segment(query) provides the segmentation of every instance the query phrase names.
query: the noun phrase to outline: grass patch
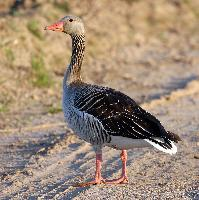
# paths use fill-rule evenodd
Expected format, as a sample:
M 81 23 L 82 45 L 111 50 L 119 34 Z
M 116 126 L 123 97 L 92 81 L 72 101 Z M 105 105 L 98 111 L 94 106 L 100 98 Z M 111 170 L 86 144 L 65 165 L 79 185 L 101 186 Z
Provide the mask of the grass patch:
M 35 20 L 30 20 L 27 25 L 28 30 L 36 37 L 41 40 L 45 39 L 44 38 L 44 37 L 41 32 L 40 30 L 39 23 L 39 22 Z
M 140 0 L 123 0 L 125 1 L 129 4 L 131 4 L 135 2 L 138 2 Z
M 5 53 L 6 57 L 8 60 L 8 61 L 12 63 L 15 59 L 15 56 L 11 48 L 5 48 Z
M 61 10 L 63 10 L 65 12 L 69 12 L 70 11 L 70 7 L 68 1 L 64 0 L 66 1 L 61 2 L 57 2 L 57 1 L 54 2 L 54 6 Z
M 57 106 L 51 106 L 50 108 L 49 106 L 48 113 L 49 113 L 53 114 L 58 113 L 62 111 L 62 108 Z
M 45 66 L 43 58 L 40 56 L 33 56 L 31 60 L 31 65 L 33 72 L 34 77 L 33 81 L 33 85 L 39 87 L 48 87 L 52 85 L 52 80 L 48 72 L 45 68 Z
M 0 113 L 3 113 L 8 111 L 8 107 L 7 104 L 1 103 L 0 104 Z
M 11 99 L 8 95 L 7 93 L 3 92 L 2 91 L 0 98 L 0 113 L 4 113 L 9 111 L 9 104 L 11 103 Z

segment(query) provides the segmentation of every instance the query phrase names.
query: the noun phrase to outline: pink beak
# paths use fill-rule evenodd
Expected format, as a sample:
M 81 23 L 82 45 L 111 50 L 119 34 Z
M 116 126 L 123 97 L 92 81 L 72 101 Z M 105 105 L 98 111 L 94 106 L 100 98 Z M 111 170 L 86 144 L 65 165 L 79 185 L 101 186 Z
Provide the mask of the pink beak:
M 47 26 L 43 29 L 46 30 L 50 30 L 54 31 L 63 32 L 64 31 L 64 27 L 62 26 L 64 26 L 64 22 L 60 22 L 62 21 L 55 23 L 49 26 Z

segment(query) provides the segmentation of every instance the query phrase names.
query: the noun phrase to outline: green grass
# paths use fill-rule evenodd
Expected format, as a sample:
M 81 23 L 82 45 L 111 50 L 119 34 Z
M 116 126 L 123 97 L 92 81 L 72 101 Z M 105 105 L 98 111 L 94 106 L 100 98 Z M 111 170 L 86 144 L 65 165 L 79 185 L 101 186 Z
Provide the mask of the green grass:
M 33 79 L 33 85 L 37 87 L 50 87 L 52 84 L 52 80 L 48 72 L 45 68 L 45 66 L 43 58 L 40 56 L 32 56 L 31 63 L 31 65 L 33 73 L 34 78 Z
M 62 111 L 62 108 L 57 106 L 51 106 L 50 108 L 49 106 L 48 113 L 49 113 L 53 114 L 58 113 Z
M 12 100 L 11 99 L 7 94 L 3 92 L 2 94 L 1 92 L 0 101 L 0 113 L 4 113 L 9 111 L 9 106 Z
M 15 56 L 11 48 L 5 48 L 5 54 L 8 61 L 12 63 L 15 59 Z
M 8 110 L 8 108 L 7 104 L 1 103 L 0 104 L 0 113 L 7 112 Z
M 125 0 L 126 2 L 130 4 L 136 2 L 140 1 L 138 0 Z
M 69 12 L 70 10 L 69 4 L 66 0 L 62 2 L 55 2 L 54 5 L 56 7 L 59 9 L 64 11 L 65 12 Z
M 30 20 L 27 25 L 28 30 L 36 37 L 41 40 L 45 39 L 44 38 L 44 37 L 41 32 L 40 30 L 39 23 L 39 22 L 33 19 L 34 20 Z

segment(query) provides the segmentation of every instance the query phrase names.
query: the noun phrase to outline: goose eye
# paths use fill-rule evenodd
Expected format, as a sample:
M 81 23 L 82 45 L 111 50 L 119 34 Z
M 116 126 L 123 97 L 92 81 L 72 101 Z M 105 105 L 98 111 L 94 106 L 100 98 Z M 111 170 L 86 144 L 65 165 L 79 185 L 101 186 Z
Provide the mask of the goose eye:
M 69 19 L 69 22 L 72 22 L 73 20 L 74 19 Z

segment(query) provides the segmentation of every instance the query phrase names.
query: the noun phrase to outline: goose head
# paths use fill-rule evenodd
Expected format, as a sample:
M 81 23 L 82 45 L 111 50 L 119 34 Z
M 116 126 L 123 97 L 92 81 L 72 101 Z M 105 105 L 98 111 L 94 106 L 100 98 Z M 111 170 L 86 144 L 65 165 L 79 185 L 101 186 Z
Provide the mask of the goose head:
M 66 16 L 64 17 L 55 23 L 49 26 L 47 26 L 46 25 L 45 30 L 57 31 L 58 32 L 63 32 L 72 36 L 73 35 L 80 35 L 84 34 L 85 31 L 83 22 L 82 21 L 79 17 L 73 16 Z

